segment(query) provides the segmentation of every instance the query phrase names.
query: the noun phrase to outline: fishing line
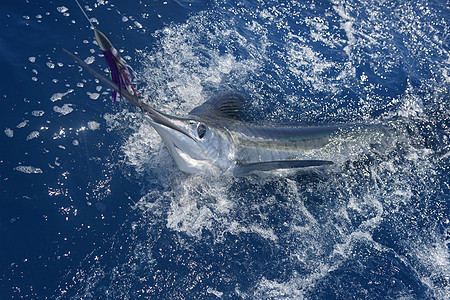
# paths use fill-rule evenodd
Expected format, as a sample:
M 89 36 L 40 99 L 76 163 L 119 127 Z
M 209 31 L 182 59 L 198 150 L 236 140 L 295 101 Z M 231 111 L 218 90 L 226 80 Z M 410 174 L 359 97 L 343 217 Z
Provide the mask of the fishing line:
M 93 30 L 95 27 L 89 18 L 85 11 L 82 7 L 78 1 L 79 0 L 75 0 L 75 1 L 86 18 L 90 24 Z
M 128 92 L 132 94 L 137 98 L 139 98 L 137 90 L 132 83 L 129 67 L 124 60 L 120 56 L 118 52 L 112 45 L 108 38 L 93 25 L 87 14 L 81 5 L 78 0 L 74 0 L 90 24 L 94 32 L 96 41 L 100 47 L 109 67 L 111 80 L 118 86 L 118 90 L 113 89 L 113 95 L 112 97 L 115 103 L 117 92 L 121 98 L 122 96 L 121 88 L 123 88 Z M 134 70 L 130 68 L 132 72 Z

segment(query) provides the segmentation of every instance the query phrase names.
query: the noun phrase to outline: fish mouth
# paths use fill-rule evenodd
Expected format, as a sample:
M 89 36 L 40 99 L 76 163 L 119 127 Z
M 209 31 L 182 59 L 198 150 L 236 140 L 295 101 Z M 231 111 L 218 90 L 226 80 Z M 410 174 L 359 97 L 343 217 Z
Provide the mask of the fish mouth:
M 181 133 L 193 140 L 195 141 L 195 139 L 188 133 L 184 130 L 178 126 L 172 123 L 166 115 L 153 109 L 149 110 L 151 111 L 146 111 L 147 115 L 150 117 L 153 122 L 166 127 L 172 129 Z

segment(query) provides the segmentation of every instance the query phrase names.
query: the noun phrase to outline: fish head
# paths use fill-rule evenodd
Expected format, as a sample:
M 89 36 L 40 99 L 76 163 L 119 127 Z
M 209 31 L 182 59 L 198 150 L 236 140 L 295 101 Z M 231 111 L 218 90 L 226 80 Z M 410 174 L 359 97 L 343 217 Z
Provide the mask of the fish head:
M 189 118 L 183 118 L 172 116 L 156 111 L 152 111 L 152 113 L 147 113 L 150 117 L 152 125 L 159 135 L 175 161 L 178 168 L 182 171 L 188 173 L 203 173 L 219 175 L 227 171 L 233 165 L 233 153 L 232 144 L 226 130 L 211 122 L 206 122 L 195 117 Z

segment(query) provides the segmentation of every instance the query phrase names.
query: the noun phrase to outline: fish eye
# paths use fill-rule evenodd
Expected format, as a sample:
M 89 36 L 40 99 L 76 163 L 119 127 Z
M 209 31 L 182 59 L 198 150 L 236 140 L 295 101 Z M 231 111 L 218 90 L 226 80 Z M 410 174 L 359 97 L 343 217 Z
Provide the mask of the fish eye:
M 207 129 L 206 125 L 205 125 L 201 123 L 200 123 L 197 128 L 197 133 L 199 138 L 202 139 L 205 135 Z

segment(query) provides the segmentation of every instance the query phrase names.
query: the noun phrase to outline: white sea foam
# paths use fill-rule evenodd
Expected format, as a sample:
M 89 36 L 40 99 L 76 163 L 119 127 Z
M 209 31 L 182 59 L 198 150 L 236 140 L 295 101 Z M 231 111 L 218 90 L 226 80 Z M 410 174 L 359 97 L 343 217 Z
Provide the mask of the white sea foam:
M 211 294 L 217 297 L 218 298 L 222 298 L 223 294 L 224 293 L 212 288 L 208 288 L 207 291 L 207 293 Z
M 423 101 L 421 97 L 413 92 L 410 84 L 408 80 L 408 88 L 406 92 L 402 97 L 402 105 L 398 111 L 397 112 L 398 115 L 407 118 L 420 116 L 423 112 Z
M 141 210 L 142 218 L 130 225 L 130 233 L 135 239 L 131 260 L 150 267 L 156 262 L 152 257 L 152 247 L 141 244 L 142 232 L 148 232 L 147 244 L 155 243 L 154 228 L 167 228 L 175 234 L 176 246 L 191 252 L 194 244 L 203 243 L 212 249 L 243 237 L 260 241 L 271 251 L 280 251 L 272 260 L 278 269 L 294 270 L 281 278 L 270 278 L 254 269 L 260 279 L 243 293 L 237 285 L 234 292 L 244 298 L 272 298 L 295 299 L 308 298 L 308 293 L 337 272 L 362 272 L 361 277 L 371 273 L 365 260 L 373 256 L 391 255 L 396 263 L 410 269 L 438 298 L 445 299 L 449 288 L 440 286 L 438 282 L 449 282 L 447 242 L 435 227 L 442 227 L 434 219 L 424 223 L 426 228 L 417 229 L 416 219 L 426 216 L 432 196 L 418 203 L 418 193 L 435 191 L 436 173 L 432 150 L 420 148 L 421 142 L 404 134 L 405 124 L 388 124 L 391 137 L 381 132 L 352 136 L 347 140 L 336 140 L 320 151 L 337 162 L 335 166 L 321 172 L 302 170 L 241 178 L 206 178 L 200 175 L 186 175 L 179 172 L 156 132 L 139 114 L 123 111 L 115 114 L 105 114 L 106 130 L 131 130 L 131 134 L 121 146 L 127 164 L 135 169 L 145 194 L 133 208 Z M 291 31 L 284 21 L 291 11 L 276 7 L 262 11 L 251 11 L 251 16 L 262 16 L 245 26 L 255 35 L 251 40 L 210 13 L 197 14 L 181 25 L 173 24 L 157 33 L 161 44 L 153 52 L 143 55 L 141 77 L 151 89 L 142 92 L 170 114 L 183 114 L 207 99 L 217 87 L 239 87 L 250 93 L 254 105 L 264 110 L 264 117 L 289 117 L 290 113 L 300 111 L 306 116 L 337 114 L 350 120 L 374 109 L 380 109 L 379 98 L 372 98 L 378 88 L 373 82 L 373 75 L 386 76 L 398 63 L 393 50 L 383 57 L 383 50 L 392 46 L 380 42 L 390 39 L 383 36 L 388 30 L 371 25 L 386 26 L 369 18 L 368 23 L 360 22 L 354 9 L 358 9 L 370 16 L 374 12 L 374 18 L 391 16 L 390 10 L 365 9 L 364 3 L 345 7 L 334 1 L 335 8 L 331 22 L 323 17 L 306 20 L 313 30 L 305 36 Z M 423 116 L 425 110 L 416 90 L 412 89 L 392 102 L 399 109 L 393 114 L 408 117 L 407 129 L 414 128 L 413 118 Z M 356 105 L 347 105 L 338 98 L 345 88 L 357 88 L 361 84 L 366 89 Z M 365 73 L 356 78 L 353 65 L 363 59 L 362 52 L 369 53 L 374 74 Z M 88 275 L 79 275 L 90 289 L 106 277 L 103 267 L 97 267 Z M 342 53 L 342 61 L 326 57 L 306 39 L 310 37 L 335 51 Z M 283 36 L 283 47 L 268 49 L 273 41 L 269 41 L 273 23 L 279 31 L 276 37 Z M 324 105 L 325 100 L 299 96 L 305 91 L 333 96 L 333 103 Z M 258 257 L 251 257 L 252 245 L 242 245 L 250 258 L 242 258 L 242 264 L 251 266 Z M 385 237 L 386 247 L 374 233 L 382 232 L 386 226 L 394 235 Z M 214 288 L 208 288 L 205 292 L 220 297 L 233 297 Z M 414 298 L 410 285 L 396 295 Z M 274 102 L 285 100 L 293 106 L 273 109 Z M 372 146 L 382 139 L 388 139 L 383 152 Z M 406 253 L 406 257 L 395 254 L 395 246 Z M 345 269 L 354 261 L 361 269 Z M 242 19 L 243 9 L 231 13 Z M 268 68 L 271 77 L 265 77 L 262 68 Z M 275 65 L 273 61 L 286 63 L 287 67 Z M 110 277 L 119 276 L 115 268 Z M 236 48 L 241 49 L 238 56 L 232 50 Z M 333 30 L 336 21 L 341 30 Z M 189 242 L 182 241 L 187 235 Z M 227 278 L 235 279 L 231 273 Z

